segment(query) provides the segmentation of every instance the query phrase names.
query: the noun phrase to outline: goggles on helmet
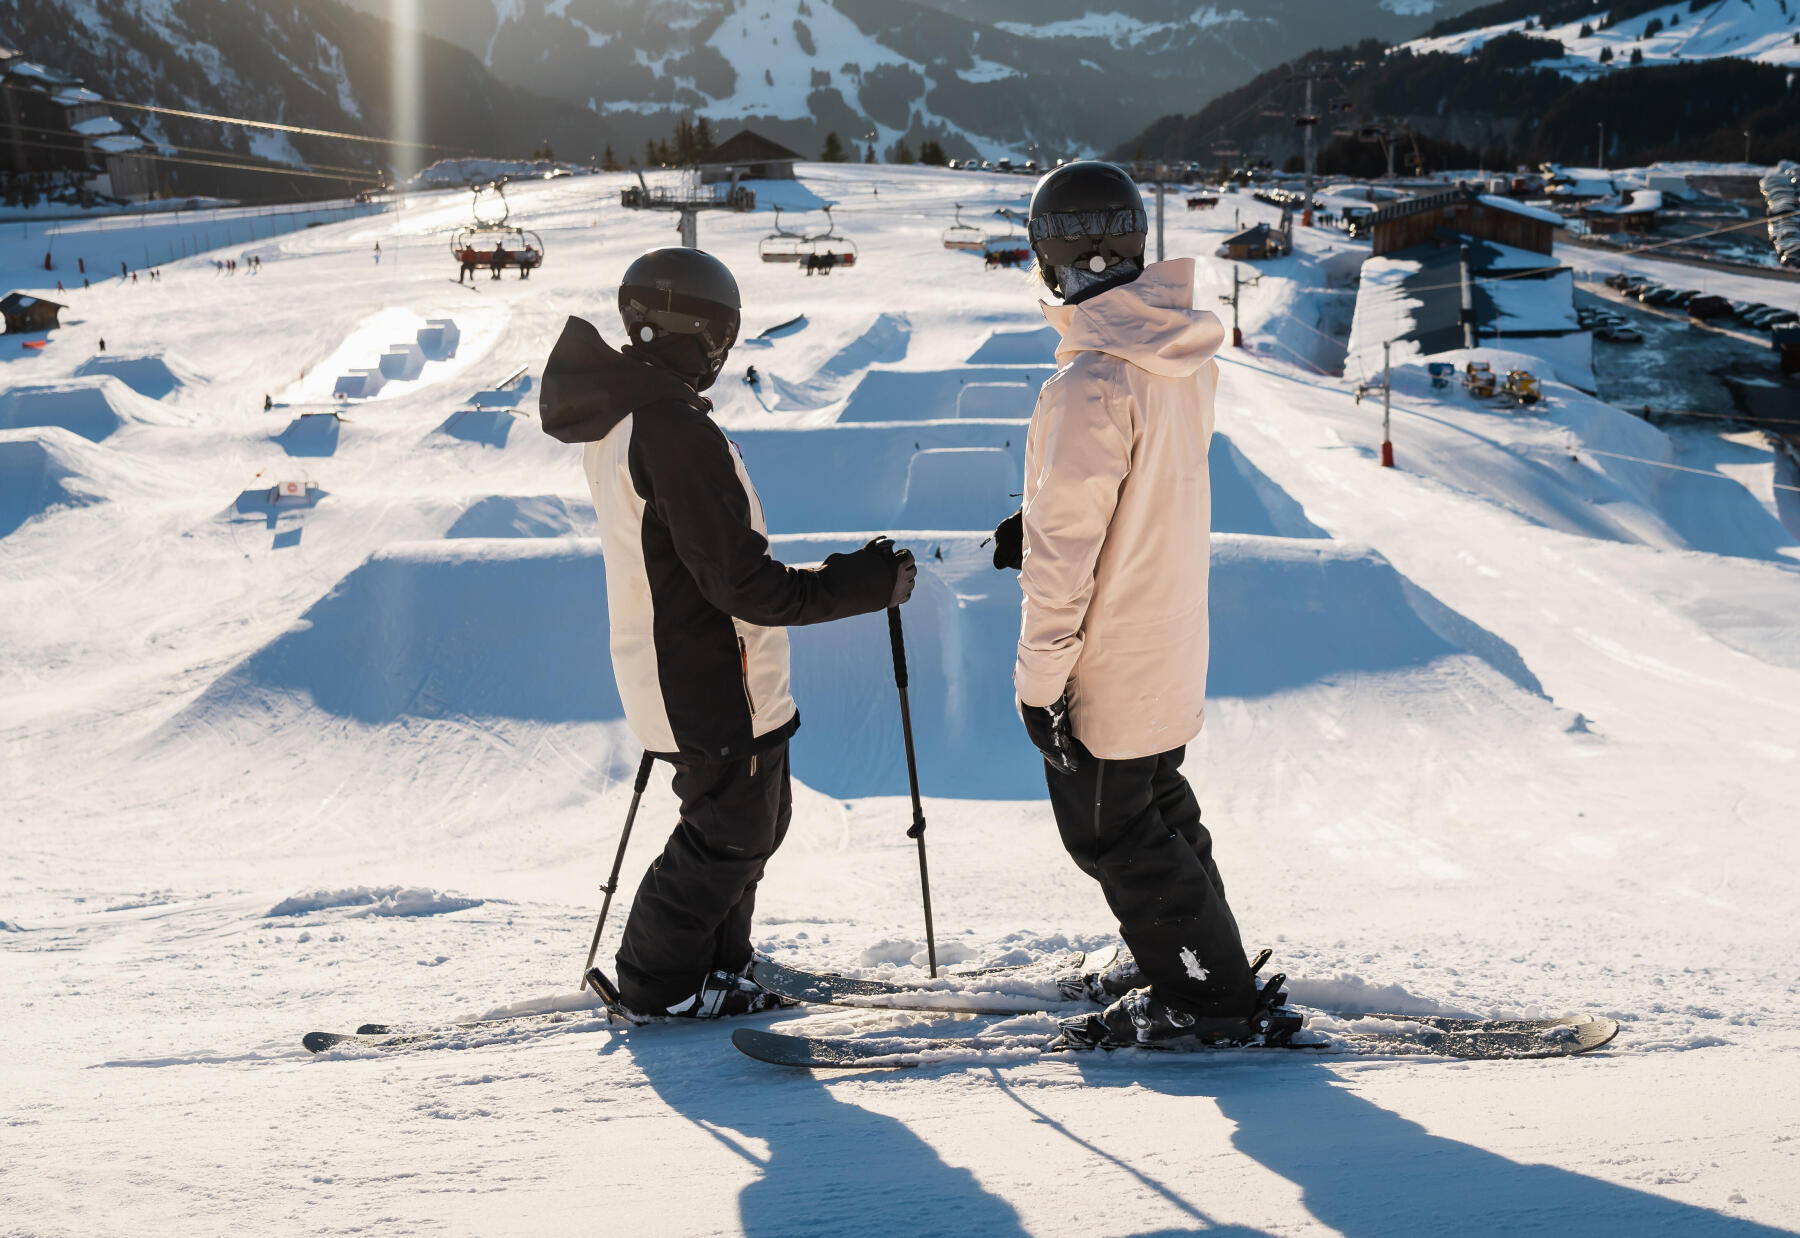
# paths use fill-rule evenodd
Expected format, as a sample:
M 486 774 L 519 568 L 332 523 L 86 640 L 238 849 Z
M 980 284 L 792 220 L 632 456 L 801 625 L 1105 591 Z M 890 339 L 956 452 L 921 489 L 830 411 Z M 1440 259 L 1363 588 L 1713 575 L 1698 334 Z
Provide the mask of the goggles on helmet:
M 1143 253 L 1148 230 L 1148 218 L 1144 209 L 1124 209 L 1076 212 L 1049 212 L 1029 219 L 1027 234 L 1041 262 L 1051 267 L 1076 266 L 1097 255 L 1103 259 L 1102 270 L 1122 259 L 1139 258 Z
M 647 344 L 658 335 L 695 336 L 709 360 L 720 362 L 735 343 L 741 319 L 738 310 L 707 299 L 686 296 L 661 289 L 641 286 L 625 286 L 620 289 L 620 307 L 630 327 L 634 343 Z M 649 337 L 638 338 L 645 329 L 644 323 L 655 330 Z

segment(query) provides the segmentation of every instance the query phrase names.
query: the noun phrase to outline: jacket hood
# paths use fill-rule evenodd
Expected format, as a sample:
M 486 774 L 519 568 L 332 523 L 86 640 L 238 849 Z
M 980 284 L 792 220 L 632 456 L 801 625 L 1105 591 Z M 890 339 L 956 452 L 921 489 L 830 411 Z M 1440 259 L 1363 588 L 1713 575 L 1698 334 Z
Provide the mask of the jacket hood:
M 1221 322 L 1211 311 L 1192 309 L 1195 265 L 1191 257 L 1150 264 L 1135 281 L 1107 291 L 1077 305 L 1041 304 L 1045 317 L 1062 337 L 1055 356 L 1059 366 L 1085 350 L 1110 354 L 1151 373 L 1171 377 L 1187 377 L 1197 372 L 1222 346 L 1225 333 Z
M 655 402 L 677 401 L 703 412 L 710 412 L 713 405 L 672 373 L 609 346 L 591 323 L 577 317 L 570 317 L 545 367 L 539 401 L 541 422 L 546 433 L 568 444 L 599 441 L 630 413 Z

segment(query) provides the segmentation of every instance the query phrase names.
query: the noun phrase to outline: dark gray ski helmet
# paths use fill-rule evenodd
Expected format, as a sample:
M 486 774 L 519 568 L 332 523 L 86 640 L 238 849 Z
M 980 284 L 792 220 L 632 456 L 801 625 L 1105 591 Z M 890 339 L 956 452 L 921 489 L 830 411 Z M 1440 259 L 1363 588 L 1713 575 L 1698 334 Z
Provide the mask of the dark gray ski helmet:
M 1042 280 L 1052 292 L 1065 296 L 1057 275 L 1058 268 L 1072 268 L 1099 275 L 1123 262 L 1131 263 L 1130 278 L 1142 270 L 1148 222 L 1142 196 L 1131 177 L 1117 165 L 1097 160 L 1079 160 L 1052 170 L 1039 180 L 1030 202 L 1027 230 Z
M 620 312 L 631 343 L 644 356 L 681 376 L 700 391 L 714 383 L 738 334 L 741 304 L 737 283 L 728 268 L 718 259 L 698 249 L 671 247 L 648 251 L 633 262 L 624 274 L 618 294 Z

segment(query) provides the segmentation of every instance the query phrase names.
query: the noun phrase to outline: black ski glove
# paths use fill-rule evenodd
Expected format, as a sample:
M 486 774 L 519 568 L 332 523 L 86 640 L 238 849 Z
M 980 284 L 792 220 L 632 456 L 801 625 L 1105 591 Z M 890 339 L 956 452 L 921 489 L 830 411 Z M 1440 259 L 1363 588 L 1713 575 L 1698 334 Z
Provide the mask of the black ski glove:
M 994 530 L 994 541 L 993 564 L 996 569 L 1022 570 L 1023 546 L 1022 509 L 1004 519 Z
M 1020 702 L 1019 708 L 1028 736 L 1043 756 L 1044 760 L 1061 773 L 1071 775 L 1077 773 L 1080 765 L 1070 727 L 1067 691 L 1049 708 L 1028 706 Z
M 827 589 L 838 604 L 832 617 L 839 618 L 886 609 L 903 603 L 911 594 L 917 570 L 910 550 L 896 548 L 890 538 L 877 537 L 856 551 L 827 556 L 819 571 Z
M 872 553 L 882 553 L 891 556 L 894 574 L 892 591 L 887 605 L 890 609 L 900 606 L 910 598 L 915 587 L 917 570 L 913 554 L 908 548 L 896 547 L 892 540 L 884 536 L 873 539 L 864 549 Z

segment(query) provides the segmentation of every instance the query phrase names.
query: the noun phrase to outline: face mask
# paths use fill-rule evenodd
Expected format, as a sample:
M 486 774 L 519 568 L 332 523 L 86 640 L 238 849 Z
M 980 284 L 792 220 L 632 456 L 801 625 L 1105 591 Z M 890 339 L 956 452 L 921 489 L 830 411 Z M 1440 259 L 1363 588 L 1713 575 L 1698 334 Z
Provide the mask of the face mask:
M 711 354 L 698 334 L 660 333 L 649 342 L 637 342 L 637 349 L 648 359 L 679 376 L 697 391 L 703 391 L 713 385 L 725 362 L 725 353 Z
M 1086 266 L 1059 266 L 1054 269 L 1062 300 L 1068 304 L 1073 304 L 1110 289 L 1134 281 L 1142 272 L 1141 262 L 1126 258 L 1097 273 Z

